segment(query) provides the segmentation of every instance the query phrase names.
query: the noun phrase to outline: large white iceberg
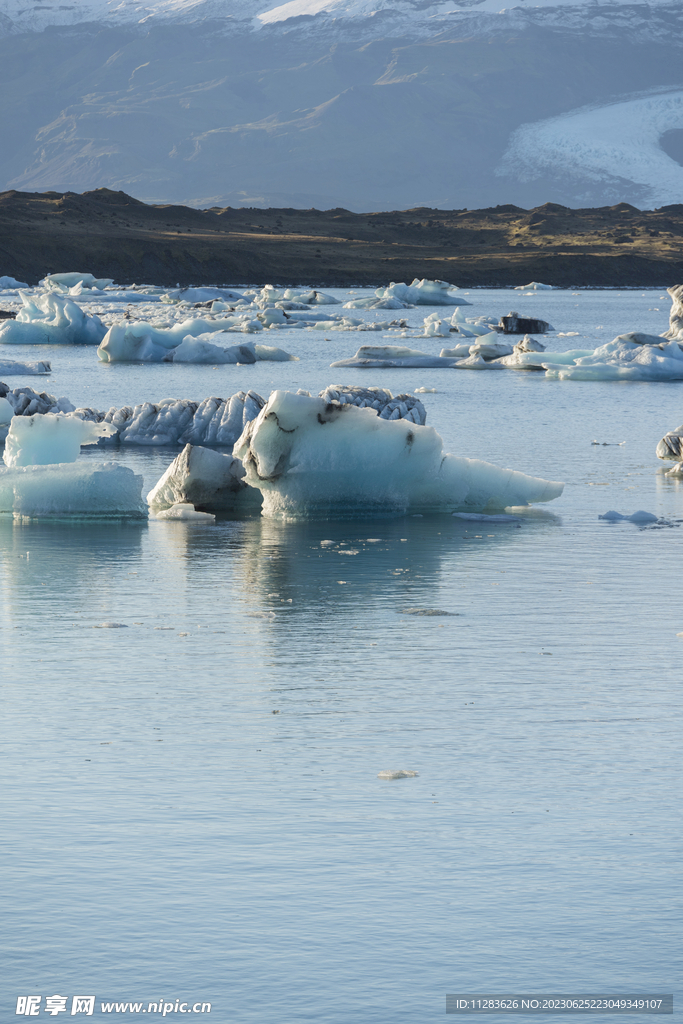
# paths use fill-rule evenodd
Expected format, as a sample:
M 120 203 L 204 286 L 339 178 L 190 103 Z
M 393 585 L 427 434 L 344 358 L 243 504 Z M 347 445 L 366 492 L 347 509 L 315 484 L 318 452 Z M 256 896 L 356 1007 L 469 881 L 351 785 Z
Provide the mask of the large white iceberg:
M 454 293 L 456 286 L 440 280 L 416 279 L 410 284 L 392 282 L 387 286 L 376 289 L 375 295 L 380 299 L 395 298 L 404 303 L 415 305 L 455 305 L 466 306 L 472 304 Z
M 28 283 L 18 281 L 10 276 L 4 275 L 0 277 L 0 290 L 8 290 L 25 289 L 29 287 Z
M 23 307 L 18 313 L 16 319 L 7 321 L 0 326 L 0 344 L 60 344 L 99 345 L 108 330 L 96 315 L 88 315 L 72 300 L 55 292 L 49 292 L 33 297 L 24 292 L 20 292 L 23 302 Z
M 332 368 L 346 367 L 369 368 L 396 368 L 403 367 L 418 368 L 422 367 L 431 368 L 446 368 L 454 365 L 456 359 L 430 355 L 402 346 L 361 346 L 353 358 L 337 361 L 330 364 Z
M 483 462 L 443 454 L 442 440 L 434 429 L 402 420 L 390 421 L 379 418 L 374 410 L 276 390 L 255 420 L 248 424 L 232 453 L 244 463 L 247 483 L 262 490 L 265 516 L 333 516 L 392 512 L 501 510 L 507 507 L 552 500 L 562 494 L 563 484 L 535 478 Z
M 173 461 L 147 497 L 148 504 L 154 509 L 167 509 L 177 504 L 190 504 L 200 510 L 230 510 L 249 507 L 260 507 L 262 500 L 260 491 L 247 485 L 245 481 L 245 471 L 240 460 L 204 447 L 187 444 L 183 450 Z

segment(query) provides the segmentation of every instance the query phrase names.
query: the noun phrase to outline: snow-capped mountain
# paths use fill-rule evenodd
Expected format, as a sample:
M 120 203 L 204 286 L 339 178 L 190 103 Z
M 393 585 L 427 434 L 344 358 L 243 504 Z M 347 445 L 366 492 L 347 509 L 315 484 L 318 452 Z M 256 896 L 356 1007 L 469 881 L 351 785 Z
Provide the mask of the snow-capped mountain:
M 512 202 L 528 207 L 550 200 L 568 205 L 596 205 L 625 200 L 644 207 L 683 201 L 683 71 L 683 4 L 666 0 L 638 3 L 573 0 L 525 0 L 501 10 L 504 0 L 301 0 L 269 7 L 268 0 L 86 0 L 76 3 L 4 1 L 0 15 L 0 73 L 3 79 L 3 146 L 0 152 L 0 187 L 25 190 L 119 188 L 146 200 L 260 206 L 344 206 L 356 210 L 419 206 L 469 208 Z

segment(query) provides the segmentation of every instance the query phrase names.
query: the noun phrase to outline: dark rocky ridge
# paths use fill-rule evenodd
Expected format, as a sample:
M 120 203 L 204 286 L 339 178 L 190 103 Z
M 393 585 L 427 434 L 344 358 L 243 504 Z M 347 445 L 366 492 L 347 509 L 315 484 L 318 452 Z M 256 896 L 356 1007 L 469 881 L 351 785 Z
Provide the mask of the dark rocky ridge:
M 683 279 L 683 204 L 643 212 L 625 203 L 610 207 L 576 210 L 549 203 L 529 211 L 509 205 L 481 210 L 441 210 L 422 208 L 392 212 L 357 214 L 341 209 L 325 210 L 218 208 L 203 210 L 171 205 L 148 205 L 121 192 L 101 189 L 87 192 L 0 193 L 0 272 L 34 284 L 47 273 L 79 269 L 123 283 L 131 281 L 164 284 L 304 283 L 325 286 L 360 286 L 426 277 L 442 279 L 461 286 L 513 286 L 536 280 L 559 286 L 663 286 Z

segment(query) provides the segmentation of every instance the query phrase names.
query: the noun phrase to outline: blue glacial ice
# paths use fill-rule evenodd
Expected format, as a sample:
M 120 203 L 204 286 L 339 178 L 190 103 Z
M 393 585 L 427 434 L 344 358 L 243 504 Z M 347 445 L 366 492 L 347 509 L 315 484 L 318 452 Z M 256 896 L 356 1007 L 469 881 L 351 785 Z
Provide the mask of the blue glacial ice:
M 263 515 L 278 517 L 339 516 L 358 514 L 433 511 L 500 511 L 507 507 L 552 500 L 562 494 L 563 483 L 539 479 L 483 462 L 444 454 L 441 439 L 434 429 L 402 420 L 384 420 L 374 410 L 276 390 L 255 420 L 249 423 L 232 451 L 244 464 L 247 483 L 263 492 Z
M 70 298 L 51 291 L 31 297 L 27 292 L 20 292 L 23 304 L 15 319 L 4 322 L 0 327 L 0 344 L 18 344 L 99 345 L 106 333 L 106 328 L 97 315 L 88 315 Z

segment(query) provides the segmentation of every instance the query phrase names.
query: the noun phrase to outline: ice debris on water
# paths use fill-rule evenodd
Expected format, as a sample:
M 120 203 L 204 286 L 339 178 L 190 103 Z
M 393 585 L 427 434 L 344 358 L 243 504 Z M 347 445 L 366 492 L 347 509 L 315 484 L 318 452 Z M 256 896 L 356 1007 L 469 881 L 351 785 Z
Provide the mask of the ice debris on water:
M 436 388 L 420 387 L 412 390 L 414 394 L 431 394 L 438 393 Z
M 641 510 L 637 511 L 631 515 L 624 515 L 618 512 L 612 510 L 598 516 L 599 519 L 615 522 L 618 521 L 629 521 L 635 523 L 650 523 L 660 521 L 657 515 Z
M 395 780 L 405 778 L 417 777 L 420 773 L 410 770 L 403 769 L 399 770 L 383 770 L 378 773 L 377 778 L 388 780 Z
M 382 299 L 395 298 L 402 302 L 414 305 L 426 305 L 430 306 L 443 305 L 451 305 L 467 306 L 472 304 L 455 293 L 456 286 L 440 280 L 419 279 L 415 278 L 411 284 L 391 282 L 388 286 L 377 288 L 375 293 L 378 298 Z
M 496 511 L 511 506 L 552 500 L 562 494 L 563 484 L 532 477 L 480 461 L 444 454 L 442 438 L 431 428 L 411 422 L 406 418 L 386 420 L 378 416 L 376 410 L 275 390 L 258 416 L 247 425 L 232 454 L 243 461 L 247 483 L 260 489 L 264 498 L 263 513 L 270 516 L 350 515 L 382 510 L 404 513 L 408 511 Z
M 51 365 L 49 361 L 27 362 L 21 362 L 10 360 L 0 360 L 0 376 L 29 375 L 34 375 L 47 374 L 51 372 Z
M 124 628 L 128 628 L 127 624 L 116 622 L 104 622 L 99 624 L 93 625 L 92 629 L 93 628 L 103 629 Z
M 441 617 L 446 616 L 450 617 L 458 615 L 460 613 L 455 613 L 436 608 L 411 607 L 402 609 L 400 614 L 431 617 Z
M 455 359 L 431 355 L 403 346 L 361 346 L 352 358 L 336 361 L 329 365 L 333 368 L 346 367 L 369 368 L 397 368 L 401 367 L 416 368 L 447 368 L 454 365 Z
M 477 521 L 492 523 L 519 523 L 523 521 L 521 517 L 508 514 L 493 514 L 471 513 L 454 512 L 453 516 L 464 520 Z
M 179 502 L 155 513 L 155 518 L 161 520 L 186 521 L 200 521 L 206 523 L 215 522 L 215 516 L 212 514 L 195 510 L 194 504 Z

